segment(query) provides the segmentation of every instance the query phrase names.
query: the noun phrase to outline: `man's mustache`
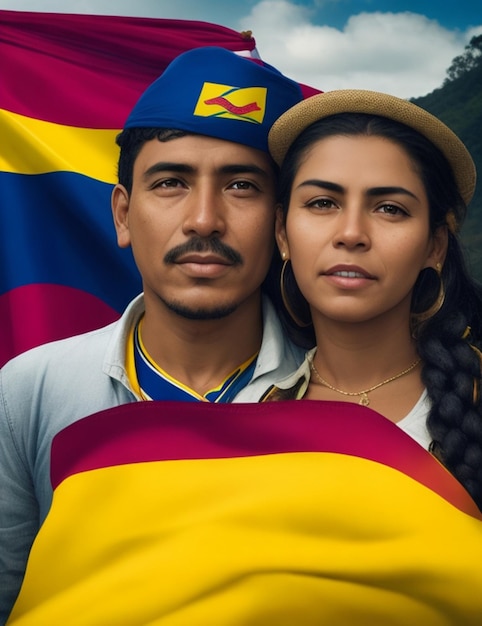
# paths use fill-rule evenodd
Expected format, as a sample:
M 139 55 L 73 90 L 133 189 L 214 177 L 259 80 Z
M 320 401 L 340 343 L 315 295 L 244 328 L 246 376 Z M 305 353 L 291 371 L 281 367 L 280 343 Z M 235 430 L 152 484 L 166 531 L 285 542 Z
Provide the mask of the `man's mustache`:
M 165 255 L 164 260 L 165 264 L 173 264 L 177 262 L 179 258 L 188 253 L 195 252 L 211 252 L 225 259 L 233 264 L 243 264 L 242 256 L 235 250 L 228 245 L 224 243 L 217 238 L 211 238 L 207 239 L 199 237 L 194 237 L 188 241 L 172 249 Z

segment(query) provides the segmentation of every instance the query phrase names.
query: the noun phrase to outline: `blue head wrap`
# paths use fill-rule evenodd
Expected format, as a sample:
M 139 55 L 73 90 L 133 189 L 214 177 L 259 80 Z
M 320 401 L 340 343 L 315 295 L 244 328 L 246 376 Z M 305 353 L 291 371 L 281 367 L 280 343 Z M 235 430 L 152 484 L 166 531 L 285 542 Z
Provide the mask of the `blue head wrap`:
M 272 124 L 285 111 L 303 99 L 303 93 L 298 83 L 286 77 L 273 67 L 261 61 L 246 58 L 223 48 L 215 47 L 202 47 L 185 52 L 172 61 L 160 77 L 151 84 L 141 96 L 128 117 L 124 128 L 145 127 L 178 129 L 239 143 L 268 152 L 267 136 Z

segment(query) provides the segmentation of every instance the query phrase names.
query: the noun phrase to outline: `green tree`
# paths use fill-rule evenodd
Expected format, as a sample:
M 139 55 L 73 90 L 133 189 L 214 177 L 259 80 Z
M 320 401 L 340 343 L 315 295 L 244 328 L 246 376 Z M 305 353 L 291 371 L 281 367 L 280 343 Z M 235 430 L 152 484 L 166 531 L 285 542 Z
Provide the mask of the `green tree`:
M 448 77 L 443 86 L 424 96 L 410 100 L 440 118 L 458 135 L 468 148 L 474 160 L 479 175 L 479 179 L 461 234 L 469 265 L 474 277 L 482 283 L 482 118 L 482 34 L 472 38 L 464 53 L 455 58 L 447 71 Z
M 479 65 L 482 61 L 482 35 L 478 35 L 473 37 L 467 46 L 465 46 L 464 53 L 454 58 L 451 65 L 447 71 L 448 78 L 445 79 L 444 85 L 459 78 Z

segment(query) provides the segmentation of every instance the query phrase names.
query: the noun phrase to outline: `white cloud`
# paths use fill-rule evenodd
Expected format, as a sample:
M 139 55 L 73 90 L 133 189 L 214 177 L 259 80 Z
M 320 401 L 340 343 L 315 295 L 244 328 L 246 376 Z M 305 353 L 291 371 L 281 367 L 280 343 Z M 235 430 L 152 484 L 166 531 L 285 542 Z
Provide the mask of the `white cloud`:
M 454 57 L 460 54 L 472 35 L 482 32 L 482 26 L 464 33 L 445 29 L 436 22 L 416 13 L 362 13 L 350 17 L 343 31 L 330 27 L 312 25 L 305 9 L 286 0 L 263 0 L 252 9 L 251 14 L 241 20 L 241 28 L 252 29 L 261 57 L 298 81 L 314 86 L 325 91 L 343 88 L 362 88 L 388 92 L 406 98 L 424 95 L 441 86 L 446 76 L 446 71 Z
M 294 0 L 266 0 L 233 3 L 225 0 L 135 0 L 68 0 L 0 0 L 0 9 L 31 10 L 147 16 L 162 18 L 195 19 L 220 24 L 236 30 L 251 30 L 256 40 L 259 53 L 264 59 L 295 79 L 326 91 L 341 88 L 363 88 L 389 92 L 402 97 L 414 97 L 424 95 L 441 86 L 453 58 L 461 54 L 472 37 L 482 33 L 482 24 L 465 32 L 446 29 L 437 22 L 419 14 L 406 12 L 398 13 L 366 12 L 351 16 L 342 30 L 313 23 L 314 13 Z M 326 0 L 311 0 L 310 7 L 318 6 L 317 19 L 325 12 L 329 15 L 331 3 Z M 251 12 L 244 17 L 240 17 L 251 7 Z
M 466 33 L 466 37 L 467 43 L 473 38 L 471 37 L 477 36 L 482 34 L 482 25 L 479 26 L 473 27 L 472 27 L 468 29 Z

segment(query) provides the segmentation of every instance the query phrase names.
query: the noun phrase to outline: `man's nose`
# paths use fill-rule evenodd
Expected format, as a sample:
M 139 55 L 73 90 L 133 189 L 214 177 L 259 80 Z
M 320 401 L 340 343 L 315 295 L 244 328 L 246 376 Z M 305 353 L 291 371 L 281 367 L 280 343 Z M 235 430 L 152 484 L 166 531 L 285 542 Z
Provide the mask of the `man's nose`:
M 183 230 L 186 235 L 195 234 L 201 237 L 219 236 L 225 233 L 225 213 L 222 198 L 208 185 L 203 185 L 198 188 L 191 191 L 185 207 L 186 212 L 183 226 Z

